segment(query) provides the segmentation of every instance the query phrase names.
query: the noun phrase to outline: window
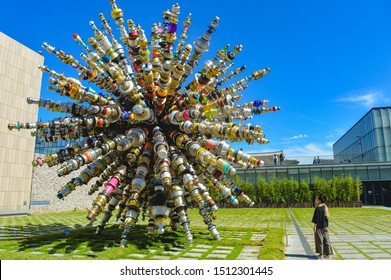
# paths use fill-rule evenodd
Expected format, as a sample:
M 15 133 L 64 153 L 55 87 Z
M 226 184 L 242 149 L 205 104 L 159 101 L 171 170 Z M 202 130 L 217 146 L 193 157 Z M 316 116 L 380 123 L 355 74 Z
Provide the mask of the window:
M 306 181 L 307 183 L 311 183 L 311 181 L 310 172 L 308 168 L 301 168 L 297 171 L 299 171 L 299 175 L 300 181 Z
M 391 178 L 391 165 L 387 165 L 389 166 L 381 166 L 379 167 L 380 171 L 380 177 L 383 179 L 387 179 Z
M 343 167 L 334 167 L 333 170 L 333 175 L 336 176 L 344 176 L 345 174 L 344 175 L 344 171 Z
M 280 179 L 288 178 L 288 176 L 287 169 L 283 168 L 285 169 L 277 169 L 277 178 Z
M 256 184 L 255 173 L 253 170 L 250 170 L 245 172 L 246 174 L 246 181 L 249 182 L 254 185 Z
M 320 169 L 321 168 L 312 168 L 310 169 L 312 181 L 315 177 L 322 177 L 322 175 Z
M 367 167 L 356 167 L 356 173 L 358 177 L 362 180 L 368 180 L 368 178 Z
M 322 177 L 326 180 L 328 180 L 332 178 L 333 176 L 332 168 L 322 168 L 321 173 L 322 173 Z
M 355 177 L 356 175 L 356 171 L 354 166 L 348 166 L 344 168 L 344 175 L 346 176 L 350 176 Z
M 369 166 L 368 169 L 369 178 L 367 178 L 371 180 L 376 179 L 380 179 L 379 167 L 377 166 Z
M 298 169 L 288 169 L 288 179 L 292 179 L 291 178 L 296 180 L 299 181 L 300 181 L 300 178 Z

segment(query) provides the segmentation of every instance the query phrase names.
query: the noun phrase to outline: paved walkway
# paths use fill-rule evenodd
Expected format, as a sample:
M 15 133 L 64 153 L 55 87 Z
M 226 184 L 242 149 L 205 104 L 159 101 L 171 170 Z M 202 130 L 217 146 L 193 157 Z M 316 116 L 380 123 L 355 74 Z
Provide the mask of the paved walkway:
M 366 208 L 377 209 L 387 210 L 391 210 L 391 207 L 384 206 L 380 206 L 379 204 L 379 206 L 373 205 L 365 205 L 367 206 L 362 206 L 362 208 Z
M 332 216 L 329 232 L 334 251 L 340 258 L 349 260 L 362 259 L 391 259 L 391 216 L 388 211 L 388 207 L 386 212 L 380 207 L 375 209 L 337 209 L 339 208 L 331 209 Z M 305 238 L 308 242 L 314 252 L 315 244 L 312 229 L 311 219 L 313 210 L 291 209 L 292 214 L 297 221 Z
M 316 258 L 311 247 L 301 229 L 295 218 L 289 208 L 288 209 L 292 222 L 288 224 L 286 228 L 287 240 L 286 239 L 287 244 L 285 256 L 287 260 L 316 260 Z

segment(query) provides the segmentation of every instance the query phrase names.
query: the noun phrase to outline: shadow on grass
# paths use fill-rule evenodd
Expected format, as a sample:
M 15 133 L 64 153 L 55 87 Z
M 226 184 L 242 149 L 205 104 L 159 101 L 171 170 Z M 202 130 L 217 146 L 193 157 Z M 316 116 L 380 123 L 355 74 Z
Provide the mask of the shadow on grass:
M 118 225 L 111 225 L 106 227 L 102 233 L 98 235 L 95 234 L 96 227 L 90 227 L 77 230 L 71 230 L 68 236 L 63 232 L 43 235 L 26 238 L 19 241 L 19 251 L 34 250 L 39 250 L 46 246 L 51 246 L 48 249 L 48 254 L 62 253 L 71 254 L 76 251 L 84 251 L 101 252 L 111 248 L 118 248 L 122 230 L 118 229 Z M 134 247 L 138 250 L 145 250 L 149 248 L 160 248 L 164 250 L 168 250 L 174 246 L 182 246 L 187 243 L 182 232 L 167 231 L 163 236 L 153 237 L 148 236 L 144 225 L 136 225 L 132 230 L 128 240 L 128 247 Z M 200 238 L 205 233 L 197 233 L 198 238 Z
M 136 225 L 131 231 L 126 248 L 121 248 L 119 243 L 122 231 L 115 223 L 107 226 L 103 232 L 99 235 L 95 234 L 96 227 L 86 227 L 78 229 L 73 229 L 67 234 L 63 231 L 55 233 L 42 233 L 41 235 L 19 239 L 5 240 L 1 241 L 1 245 L 4 249 L 0 254 L 3 259 L 58 259 L 59 256 L 65 259 L 85 258 L 110 259 L 127 259 L 132 258 L 152 259 L 157 255 L 168 255 L 173 259 L 180 257 L 193 247 L 199 244 L 208 245 L 212 248 L 219 246 L 232 246 L 235 248 L 226 259 L 236 259 L 244 246 L 262 246 L 258 259 L 284 259 L 284 242 L 283 244 L 284 231 L 280 229 L 275 229 L 267 228 L 261 232 L 268 235 L 262 240 L 252 240 L 251 237 L 254 231 L 250 228 L 246 229 L 247 234 L 243 235 L 240 241 L 235 234 L 233 239 L 229 238 L 236 230 L 228 227 L 221 231 L 222 235 L 222 240 L 218 241 L 213 239 L 208 231 L 204 229 L 198 228 L 192 229 L 194 239 L 193 246 L 188 247 L 185 236 L 180 229 L 177 233 L 168 228 L 164 235 L 153 237 L 147 235 L 145 225 Z M 179 246 L 181 253 L 173 255 L 169 252 L 178 251 Z M 52 226 L 34 226 L 38 229 L 41 227 L 48 229 Z M 201 259 L 205 258 L 208 253 L 204 253 Z M 61 224 L 53 224 L 55 229 Z M 17 226 L 12 228 L 17 231 Z M 18 229 L 22 230 L 22 226 Z
M 3 226 L 0 230 L 0 240 L 14 240 L 26 238 L 31 238 L 42 235 L 46 235 L 64 231 L 67 230 L 75 230 L 82 229 L 84 226 L 80 224 L 76 224 L 72 226 L 67 225 L 60 223 L 55 223 L 47 225 L 39 224 L 32 224 L 28 223 L 28 224 L 13 226 Z

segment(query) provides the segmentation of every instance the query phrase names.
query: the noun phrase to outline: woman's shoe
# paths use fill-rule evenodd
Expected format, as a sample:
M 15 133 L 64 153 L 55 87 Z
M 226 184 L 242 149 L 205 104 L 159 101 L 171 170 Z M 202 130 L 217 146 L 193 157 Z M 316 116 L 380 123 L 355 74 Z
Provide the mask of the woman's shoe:
M 317 256 L 318 261 L 319 260 L 323 260 L 324 258 L 324 256 L 320 254 L 320 255 Z

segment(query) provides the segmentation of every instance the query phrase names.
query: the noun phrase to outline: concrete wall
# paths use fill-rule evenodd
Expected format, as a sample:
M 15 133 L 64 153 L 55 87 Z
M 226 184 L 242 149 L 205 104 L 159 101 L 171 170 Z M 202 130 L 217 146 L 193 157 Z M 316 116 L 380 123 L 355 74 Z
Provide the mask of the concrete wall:
M 44 60 L 42 56 L 28 48 L 4 34 L 0 32 L 0 183 L 0 214 L 25 213 L 29 211 L 29 205 L 31 189 L 31 181 L 32 167 L 31 163 L 34 154 L 35 138 L 31 136 L 29 130 L 19 131 L 9 131 L 7 127 L 8 123 L 17 121 L 24 122 L 37 121 L 38 110 L 37 106 L 28 105 L 26 102 L 27 97 L 39 98 L 40 93 L 42 73 L 37 67 L 37 65 L 42 65 Z
M 93 201 L 100 191 L 96 192 L 91 196 L 88 195 L 88 191 L 92 184 L 98 179 L 94 178 L 88 184 L 79 187 L 74 191 L 62 200 L 61 200 L 56 197 L 57 191 L 74 177 L 77 177 L 85 167 L 83 167 L 66 176 L 58 177 L 56 171 L 59 166 L 54 166 L 50 168 L 46 165 L 38 166 L 33 168 L 32 187 L 31 199 L 32 203 L 30 209 L 32 213 L 44 213 L 78 210 L 83 210 L 91 207 Z M 35 155 L 36 157 L 43 155 Z

